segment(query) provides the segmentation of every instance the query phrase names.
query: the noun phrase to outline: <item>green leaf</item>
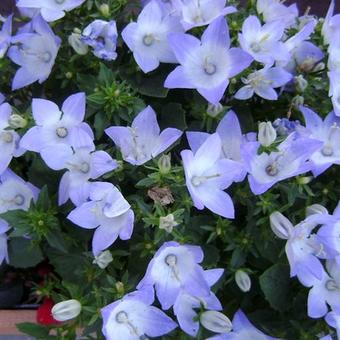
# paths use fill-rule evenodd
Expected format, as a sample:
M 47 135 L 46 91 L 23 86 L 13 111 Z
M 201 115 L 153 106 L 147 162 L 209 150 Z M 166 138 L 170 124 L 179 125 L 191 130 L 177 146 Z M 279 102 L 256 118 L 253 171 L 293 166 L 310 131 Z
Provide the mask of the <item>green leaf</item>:
M 9 241 L 9 254 L 10 264 L 14 267 L 21 268 L 25 268 L 32 267 L 36 265 L 44 259 L 43 255 L 39 246 L 37 245 L 33 245 L 32 240 L 24 238 L 14 238 Z
M 59 250 L 62 252 L 67 253 L 67 246 L 65 242 L 61 233 L 57 230 L 51 230 L 45 237 L 50 246 Z
M 28 221 L 27 216 L 27 212 L 23 210 L 12 210 L 4 213 L 0 215 L 0 219 L 1 218 L 8 222 L 9 225 L 15 227 L 14 231 L 16 235 L 14 236 L 22 236 L 30 232 L 30 227 L 27 222 Z
M 289 307 L 289 286 L 290 282 L 289 269 L 289 265 L 279 264 L 275 264 L 264 272 L 259 279 L 260 285 L 263 292 L 267 301 L 268 301 L 272 308 L 279 311 L 286 311 Z
M 39 210 L 43 211 L 47 211 L 51 208 L 51 204 L 49 196 L 48 189 L 46 185 L 44 185 L 39 194 L 39 196 L 37 201 L 35 204 L 36 208 Z
M 175 128 L 182 130 L 187 130 L 186 116 L 185 112 L 181 104 L 177 103 L 169 103 L 163 107 L 161 115 L 160 124 L 162 128 L 166 128 L 170 126 L 170 127 Z
M 233 251 L 230 265 L 234 268 L 238 268 L 244 265 L 246 258 L 246 254 L 239 248 L 237 248 Z
M 148 177 L 145 178 L 137 182 L 135 186 L 138 188 L 149 187 L 155 184 L 156 183 L 155 179 Z
M 34 336 L 37 340 L 44 339 L 49 339 L 49 329 L 43 326 L 33 323 L 26 322 L 17 324 L 16 325 L 19 331 L 30 336 Z
M 136 73 L 129 73 L 121 67 L 120 71 L 121 77 L 125 80 L 137 91 L 141 94 L 147 96 L 151 97 L 164 98 L 167 96 L 169 90 L 164 87 L 164 82 L 169 72 L 168 70 L 165 71 L 163 66 L 163 72 L 161 71 L 154 72 L 148 75 L 145 75 L 140 72 Z

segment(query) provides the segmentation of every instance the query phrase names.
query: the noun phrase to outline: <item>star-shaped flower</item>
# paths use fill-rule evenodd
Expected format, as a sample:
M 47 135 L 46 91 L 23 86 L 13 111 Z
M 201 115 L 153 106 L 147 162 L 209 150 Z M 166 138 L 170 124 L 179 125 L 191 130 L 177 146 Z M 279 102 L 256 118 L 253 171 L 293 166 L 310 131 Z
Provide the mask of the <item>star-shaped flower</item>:
M 160 133 L 160 129 L 157 120 L 155 111 L 149 106 L 138 114 L 133 121 L 131 127 L 114 126 L 105 130 L 106 134 L 111 138 L 118 147 L 123 155 L 123 159 L 133 165 L 140 165 L 145 163 L 158 155 L 164 151 L 169 147 L 182 135 L 182 131 L 174 128 L 167 128 Z
M 230 40 L 228 27 L 224 17 L 219 17 L 212 22 L 205 31 L 202 36 L 201 41 L 192 35 L 186 34 L 173 34 L 169 35 L 169 43 L 180 64 L 167 78 L 164 85 L 168 88 L 181 88 L 196 89 L 205 98 L 214 105 L 218 104 L 222 97 L 229 83 L 229 79 L 235 76 L 249 66 L 252 61 L 251 56 L 239 48 L 230 48 Z

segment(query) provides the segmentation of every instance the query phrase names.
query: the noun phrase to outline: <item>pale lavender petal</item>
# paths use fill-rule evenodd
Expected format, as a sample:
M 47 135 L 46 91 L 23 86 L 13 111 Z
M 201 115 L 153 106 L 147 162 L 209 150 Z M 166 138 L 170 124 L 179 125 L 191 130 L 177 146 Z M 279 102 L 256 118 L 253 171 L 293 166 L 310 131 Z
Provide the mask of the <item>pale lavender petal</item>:
M 169 44 L 177 59 L 181 64 L 185 63 L 189 58 L 193 58 L 194 56 L 195 50 L 200 47 L 201 43 L 197 38 L 189 34 L 173 33 L 174 34 L 169 34 L 168 41 L 169 39 Z
M 226 20 L 223 16 L 220 16 L 220 17 L 214 20 L 208 27 L 204 32 L 201 39 L 202 43 L 202 44 L 206 44 L 211 45 L 213 49 L 215 46 L 229 48 L 230 44 L 230 40 L 229 31 Z
M 75 224 L 83 228 L 88 229 L 94 229 L 94 228 L 98 227 L 99 223 L 97 216 L 95 212 L 96 208 L 96 202 L 87 202 L 71 211 L 67 217 L 67 218 Z
M 183 133 L 183 132 L 177 129 L 173 128 L 168 128 L 164 130 L 163 130 L 160 135 L 160 145 L 156 150 L 152 152 L 152 156 L 155 157 L 164 151 L 179 139 Z
M 168 333 L 175 329 L 177 325 L 174 321 L 163 312 L 157 308 L 150 306 L 145 316 L 141 315 L 141 319 L 144 320 L 144 327 L 146 335 L 152 337 L 158 337 Z
M 183 66 L 179 66 L 175 68 L 175 70 L 170 73 L 167 77 L 164 84 L 164 87 L 169 88 L 178 88 L 191 89 L 195 88 L 195 87 L 187 77 L 186 77 Z
M 214 88 L 199 88 L 197 89 L 200 94 L 211 103 L 215 105 L 217 105 L 219 103 L 223 96 L 225 91 L 228 86 L 229 82 L 229 79 L 227 79 L 224 81 L 218 86 Z
M 245 86 L 244 86 L 237 91 L 234 96 L 237 99 L 242 100 L 246 100 L 250 98 L 254 95 L 254 90 L 251 86 L 247 85 Z
M 85 116 L 86 97 L 84 92 L 80 92 L 72 95 L 67 98 L 62 105 L 63 119 L 66 117 L 67 121 L 71 121 L 74 123 L 81 123 L 83 120 Z
M 72 157 L 73 153 L 72 148 L 69 146 L 65 144 L 56 144 L 58 145 L 48 146 L 42 149 L 40 153 L 42 158 L 48 166 L 49 167 L 54 170 L 60 170 L 66 167 L 66 162 Z

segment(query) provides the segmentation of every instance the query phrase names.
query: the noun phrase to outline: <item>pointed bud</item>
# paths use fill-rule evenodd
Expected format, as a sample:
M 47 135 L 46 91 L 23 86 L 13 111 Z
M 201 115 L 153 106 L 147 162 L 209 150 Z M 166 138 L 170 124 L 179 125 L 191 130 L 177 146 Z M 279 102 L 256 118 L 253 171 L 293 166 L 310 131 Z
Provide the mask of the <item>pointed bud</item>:
M 102 269 L 105 269 L 113 260 L 113 258 L 111 253 L 109 250 L 105 250 L 97 255 L 93 261 L 93 262 L 91 263 L 96 264 Z
M 122 295 L 124 295 L 125 289 L 124 284 L 122 282 L 118 281 L 117 281 L 115 285 L 115 287 L 118 293 Z
M 200 319 L 201 324 L 207 329 L 213 332 L 220 333 L 227 333 L 231 331 L 232 329 L 232 322 L 229 320 L 230 319 L 220 312 L 216 311 L 206 311 L 201 314 Z
M 77 54 L 82 55 L 86 55 L 88 52 L 88 46 L 84 43 L 82 42 L 81 38 L 81 34 L 77 33 L 71 33 L 71 34 L 68 38 L 68 43 L 70 44 Z
M 8 121 L 10 127 L 14 129 L 21 128 L 22 128 L 26 127 L 27 123 L 27 120 L 21 116 L 17 114 L 11 114 Z
M 214 118 L 215 117 L 223 111 L 223 109 L 224 109 L 222 104 L 218 103 L 217 105 L 209 104 L 208 103 L 207 113 L 209 116 Z
M 293 97 L 292 101 L 292 105 L 297 109 L 299 109 L 299 105 L 300 106 L 304 104 L 304 97 L 299 95 L 295 95 L 297 96 Z
M 241 291 L 246 292 L 247 292 L 250 290 L 251 286 L 251 280 L 249 276 L 245 271 L 241 270 L 237 270 L 235 274 L 235 280 L 237 284 Z
M 273 126 L 271 122 L 261 122 L 259 125 L 258 140 L 262 146 L 268 146 L 270 145 L 276 140 L 277 134 L 277 133 Z
M 313 180 L 313 177 L 311 176 L 301 176 L 303 177 L 298 177 L 297 179 L 297 183 L 301 185 L 305 185 L 309 183 Z
M 283 215 L 280 212 L 276 211 L 270 215 L 270 225 L 272 230 L 276 236 L 282 239 L 289 239 L 290 236 L 293 230 L 293 226 L 291 222 Z
M 169 154 L 165 154 L 161 156 L 158 161 L 158 166 L 161 173 L 162 174 L 167 174 L 170 172 L 171 168 L 171 155 Z
M 306 79 L 301 75 L 294 77 L 294 81 L 296 86 L 297 91 L 302 93 L 303 92 L 305 91 L 308 85 L 308 83 Z
M 319 204 L 314 204 L 312 205 L 307 207 L 306 210 L 306 215 L 307 217 L 311 215 L 318 214 L 328 214 L 328 210 L 323 206 Z
M 61 322 L 73 319 L 79 315 L 81 311 L 81 305 L 79 301 L 74 299 L 70 299 L 70 300 L 63 301 L 54 305 L 51 311 L 54 319 Z
M 318 72 L 324 70 L 326 66 L 325 63 L 321 62 L 318 63 L 318 65 L 317 63 L 313 69 L 313 72 Z
M 108 17 L 110 14 L 110 8 L 108 4 L 101 4 L 99 8 L 100 13 L 105 17 Z
M 176 222 L 173 214 L 170 214 L 164 217 L 160 217 L 159 227 L 160 229 L 164 229 L 166 232 L 171 233 L 173 229 L 173 227 L 177 226 L 179 223 Z

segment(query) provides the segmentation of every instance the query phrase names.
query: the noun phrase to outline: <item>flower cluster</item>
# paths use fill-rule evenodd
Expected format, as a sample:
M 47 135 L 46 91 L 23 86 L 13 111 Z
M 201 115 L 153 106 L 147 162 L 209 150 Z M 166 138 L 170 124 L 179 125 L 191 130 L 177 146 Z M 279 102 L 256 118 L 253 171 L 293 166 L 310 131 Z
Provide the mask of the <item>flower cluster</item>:
M 315 204 L 307 208 L 307 214 L 306 218 L 295 226 L 283 215 L 279 212 L 275 212 L 270 216 L 271 226 L 273 231 L 279 238 L 287 240 L 286 247 L 286 252 L 290 266 L 290 271 L 291 277 L 297 276 L 300 282 L 305 286 L 310 288 L 308 299 L 308 317 L 315 318 L 325 317 L 328 324 L 336 329 L 338 336 L 340 333 L 339 323 L 335 321 L 340 319 L 339 313 L 340 309 L 339 280 L 340 276 L 339 255 L 340 248 L 336 236 L 339 230 L 340 222 L 340 213 L 339 204 L 331 216 L 328 212 L 326 208 L 319 204 Z

